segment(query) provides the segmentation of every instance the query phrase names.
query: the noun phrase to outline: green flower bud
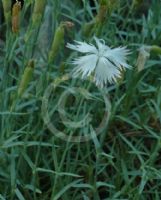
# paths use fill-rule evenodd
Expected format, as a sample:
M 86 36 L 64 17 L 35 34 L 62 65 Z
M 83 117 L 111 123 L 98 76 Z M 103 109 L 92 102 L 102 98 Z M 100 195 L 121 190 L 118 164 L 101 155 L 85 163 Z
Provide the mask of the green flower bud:
M 41 21 L 44 11 L 45 10 L 46 0 L 35 0 L 34 11 L 33 9 L 32 20 L 33 24 L 37 24 L 38 22 L 38 25 Z
M 108 20 L 108 19 L 111 15 L 113 11 L 119 4 L 119 0 L 100 0 L 99 3 L 99 9 L 97 15 L 95 17 L 94 22 L 94 26 L 93 23 L 89 23 L 85 24 L 84 30 L 85 28 L 84 35 L 90 35 L 90 33 L 94 32 L 97 36 L 101 34 L 102 30 L 102 29 L 104 25 Z M 89 34 L 86 34 L 88 29 L 90 28 L 89 24 L 90 26 L 91 24 L 91 29 L 89 30 Z
M 20 98 L 24 93 L 33 75 L 34 69 L 34 61 L 32 60 L 30 60 L 25 69 L 20 82 L 18 89 L 18 97 Z
M 33 39 L 34 33 L 36 33 L 41 23 L 42 18 L 44 13 L 45 7 L 47 0 L 35 0 L 34 8 L 33 10 L 32 17 L 32 21 L 31 28 L 30 26 L 26 33 L 25 37 L 25 41 L 26 43 L 30 40 L 31 36 Z
M 11 0 L 2 0 L 3 7 L 4 11 L 5 20 L 7 24 L 7 26 L 10 22 L 11 18 Z
M 157 55 L 161 55 L 161 47 L 160 47 L 156 45 L 152 45 L 150 50 L 152 51 L 150 52 L 157 54 Z
M 48 59 L 49 63 L 53 62 L 55 58 L 59 52 L 60 47 L 62 43 L 64 40 L 64 25 L 62 22 L 57 29 L 56 29 L 53 41 L 51 47 L 51 49 L 49 53 Z

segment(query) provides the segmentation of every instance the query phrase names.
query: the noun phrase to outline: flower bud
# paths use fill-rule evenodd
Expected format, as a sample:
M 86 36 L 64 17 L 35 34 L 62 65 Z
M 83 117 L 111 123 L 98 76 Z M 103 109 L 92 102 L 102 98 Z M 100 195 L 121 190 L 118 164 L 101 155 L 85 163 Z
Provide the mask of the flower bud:
M 7 26 L 10 22 L 11 16 L 11 0 L 2 0 L 3 8 L 4 12 L 5 20 L 7 24 Z
M 156 45 L 152 45 L 151 48 L 151 52 L 152 52 L 158 55 L 161 55 L 161 47 L 160 47 Z
M 83 28 L 83 32 L 84 36 L 88 37 L 94 33 L 94 35 L 98 35 L 97 36 L 101 34 L 102 30 L 102 29 L 104 25 L 108 20 L 108 16 L 109 18 L 115 7 L 116 8 L 119 4 L 119 0 L 99 0 L 99 8 L 97 14 L 93 20 L 85 24 Z
M 18 33 L 19 31 L 20 17 L 21 6 L 21 2 L 17 1 L 16 2 L 13 6 L 12 11 L 12 29 L 13 33 Z
M 26 43 L 29 42 L 30 38 L 34 36 L 34 33 L 37 33 L 37 31 L 41 23 L 42 18 L 44 13 L 46 2 L 48 0 L 35 0 L 34 8 L 33 10 L 32 17 L 32 21 L 31 28 L 30 26 L 26 33 L 25 37 L 25 41 Z
M 109 17 L 114 9 L 119 3 L 119 1 L 117 0 L 100 0 L 100 6 L 97 17 L 99 18 L 100 22 L 104 22 L 107 18 L 108 17 Z
M 48 59 L 49 63 L 53 62 L 59 51 L 61 44 L 64 40 L 64 25 L 62 24 L 61 23 L 57 29 L 56 29 L 53 41 L 51 47 L 51 49 L 49 53 Z
M 34 69 L 34 61 L 32 60 L 30 60 L 27 65 L 22 76 L 18 89 L 18 97 L 20 98 L 22 96 L 26 89 L 33 75 Z
M 150 55 L 150 47 L 148 46 L 142 46 L 139 51 L 139 53 L 136 64 L 138 71 L 139 72 L 143 70 L 146 62 L 148 59 Z
M 64 41 L 64 37 L 65 27 L 68 30 L 72 28 L 74 25 L 75 24 L 69 21 L 64 21 L 63 23 L 62 21 L 58 27 L 55 32 L 53 41 L 51 47 L 48 57 L 49 64 L 50 63 L 52 63 L 59 52 L 61 45 Z
M 34 11 L 33 9 L 32 20 L 33 24 L 39 24 L 41 20 L 45 9 L 46 1 L 47 0 L 35 0 Z

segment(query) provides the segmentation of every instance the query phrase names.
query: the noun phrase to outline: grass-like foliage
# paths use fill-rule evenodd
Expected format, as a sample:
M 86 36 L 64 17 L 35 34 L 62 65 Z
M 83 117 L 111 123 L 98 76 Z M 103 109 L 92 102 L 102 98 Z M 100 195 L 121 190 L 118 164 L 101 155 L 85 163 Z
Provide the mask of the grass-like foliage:
M 155 0 L 32 0 L 0 0 L 0 7 L 0 200 L 161 200 L 161 84 L 161 0 Z M 95 44 L 95 37 L 112 49 L 119 48 L 119 54 L 113 54 L 113 59 L 106 60 L 108 67 L 118 65 L 117 60 L 119 60 L 119 78 L 112 82 L 105 84 L 100 88 L 96 86 L 93 80 L 96 67 L 91 74 L 82 80 L 82 76 L 74 78 L 71 73 L 74 67 L 73 60 L 81 57 L 80 53 L 67 48 L 67 42 L 71 48 L 75 41 L 84 42 L 91 45 Z M 125 71 L 123 66 L 125 62 L 121 62 L 121 51 L 126 53 L 125 48 L 129 51 L 127 63 L 131 68 Z M 81 65 L 79 69 L 88 70 L 84 66 L 88 66 L 90 72 L 90 63 L 98 64 L 98 60 L 85 62 L 81 59 L 74 62 Z M 102 74 L 105 81 L 107 74 Z M 104 70 L 100 62 L 100 69 Z

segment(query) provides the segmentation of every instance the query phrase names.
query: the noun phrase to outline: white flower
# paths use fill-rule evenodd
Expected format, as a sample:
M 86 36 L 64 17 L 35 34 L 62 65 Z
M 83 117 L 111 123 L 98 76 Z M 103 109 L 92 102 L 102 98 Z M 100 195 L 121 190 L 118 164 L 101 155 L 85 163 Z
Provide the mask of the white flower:
M 83 42 L 75 41 L 75 44 L 67 44 L 67 47 L 73 50 L 75 50 L 81 53 L 84 53 L 85 55 L 79 57 L 72 62 L 76 67 L 73 71 L 73 75 L 76 77 L 82 74 L 82 78 L 85 78 L 93 74 L 96 85 L 101 87 L 105 86 L 108 82 L 113 83 L 111 82 L 116 82 L 117 80 L 121 75 L 121 71 L 126 68 L 131 68 L 131 66 L 126 63 L 127 58 L 126 58 L 129 53 L 129 52 L 125 47 L 111 48 L 106 45 L 105 44 L 104 40 L 94 37 L 96 44 L 97 45 L 89 44 L 85 43 L 87 42 Z

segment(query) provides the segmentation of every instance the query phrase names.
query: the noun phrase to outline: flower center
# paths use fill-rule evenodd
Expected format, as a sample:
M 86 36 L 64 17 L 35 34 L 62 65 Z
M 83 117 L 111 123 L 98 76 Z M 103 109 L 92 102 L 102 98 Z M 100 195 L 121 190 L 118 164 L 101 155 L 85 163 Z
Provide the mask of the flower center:
M 100 49 L 102 50 L 98 50 L 97 56 L 99 57 L 97 58 L 103 57 L 105 52 L 105 49 Z

